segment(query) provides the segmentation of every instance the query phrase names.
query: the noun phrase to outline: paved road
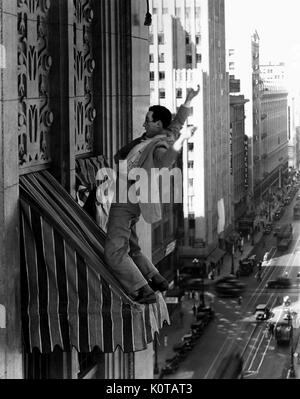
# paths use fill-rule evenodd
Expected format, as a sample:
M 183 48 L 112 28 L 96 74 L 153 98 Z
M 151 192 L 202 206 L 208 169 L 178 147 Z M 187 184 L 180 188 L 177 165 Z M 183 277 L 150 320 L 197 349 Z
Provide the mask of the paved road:
M 282 298 L 288 294 L 292 303 L 291 307 L 300 315 L 299 279 L 296 274 L 300 271 L 300 222 L 292 219 L 292 203 L 286 210 L 284 216 L 277 224 L 292 222 L 294 229 L 294 239 L 288 250 L 284 254 L 276 250 L 276 238 L 271 234 L 265 237 L 265 244 L 259 242 L 254 251 L 257 255 L 258 259 L 262 259 L 266 252 L 270 253 L 262 274 L 262 281 L 258 283 L 254 274 L 240 279 L 247 284 L 247 289 L 243 297 L 243 302 L 240 306 L 235 299 L 216 298 L 215 305 L 216 317 L 207 328 L 205 332 L 176 373 L 168 377 L 176 379 L 209 379 L 213 378 L 216 370 L 222 359 L 235 347 L 243 354 L 244 368 L 244 378 L 253 379 L 277 379 L 284 378 L 290 363 L 290 346 L 277 346 L 274 338 L 266 335 L 266 324 L 250 321 L 257 303 L 265 303 L 271 308 L 282 307 Z M 267 281 L 281 275 L 287 272 L 293 283 L 289 289 L 266 289 L 265 285 Z M 296 321 L 300 326 L 299 316 Z

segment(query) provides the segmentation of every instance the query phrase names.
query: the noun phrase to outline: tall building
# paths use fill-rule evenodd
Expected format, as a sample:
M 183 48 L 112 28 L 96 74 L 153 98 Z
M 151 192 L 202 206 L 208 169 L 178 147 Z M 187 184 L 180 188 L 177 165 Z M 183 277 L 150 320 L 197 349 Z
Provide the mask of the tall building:
M 255 210 L 254 204 L 260 199 L 255 197 L 255 187 L 260 168 L 258 139 L 260 135 L 260 109 L 259 90 L 260 86 L 259 77 L 259 43 L 260 39 L 256 30 L 251 36 L 247 30 L 239 32 L 238 37 L 228 35 L 229 39 L 227 44 L 228 54 L 228 68 L 230 75 L 235 75 L 237 79 L 240 79 L 240 91 L 249 101 L 245 106 L 245 133 L 248 138 L 248 177 L 249 181 L 248 196 L 248 212 Z
M 278 90 L 287 90 L 286 70 L 286 66 L 283 62 L 275 64 L 270 61 L 268 64 L 260 64 L 260 76 L 262 83 L 265 88 L 273 91 Z
M 267 64 L 260 65 L 260 88 L 261 110 L 261 145 L 260 160 L 262 166 L 260 172 L 260 182 L 256 189 L 261 197 L 265 196 L 269 191 L 272 186 L 281 188 L 283 183 L 283 176 L 288 172 L 288 143 L 292 143 L 291 136 L 289 131 L 292 127 L 289 122 L 290 118 L 289 116 L 288 97 L 286 73 L 286 68 L 284 63 L 274 63 L 270 62 Z
M 263 90 L 260 95 L 261 101 L 261 118 L 260 157 L 261 167 L 259 181 L 255 188 L 257 195 L 263 199 L 268 193 L 270 188 L 273 186 L 275 191 L 277 187 L 282 188 L 283 184 L 283 177 L 288 171 L 288 91 L 275 89 L 274 92 L 271 88 L 268 90 Z
M 139 0 L 93 1 L 3 1 L 0 8 L 1 31 L 0 74 L 1 129 L 0 134 L 0 328 L 0 379 L 101 378 L 153 378 L 153 342 L 168 314 L 162 294 L 157 294 L 157 302 L 150 305 L 140 305 L 129 298 L 120 281 L 116 280 L 105 264 L 103 249 L 105 234 L 86 214 L 74 200 L 79 192 L 79 181 L 86 192 L 106 179 L 97 179 L 97 171 L 113 168 L 113 156 L 120 147 L 141 133 L 145 115 L 149 106 L 148 64 L 148 28 L 144 26 L 146 3 Z M 141 223 L 138 230 L 144 252 L 151 257 L 151 228 Z
M 218 246 L 232 227 L 233 214 L 229 164 L 229 85 L 225 62 L 225 33 L 224 0 L 152 0 L 150 3 L 153 16 L 153 25 L 151 31 L 150 58 L 150 83 L 151 103 L 167 106 L 174 114 L 183 101 L 188 88 L 200 84 L 202 92 L 193 104 L 192 113 L 188 119 L 186 128 L 196 126 L 197 130 L 183 149 L 183 192 L 184 238 L 181 243 L 179 250 L 182 263 L 191 263 L 192 258 L 219 258 L 222 253 L 218 251 Z
M 248 138 L 245 134 L 245 104 L 248 100 L 242 95 L 230 95 L 230 126 L 231 148 L 230 170 L 233 182 L 233 194 L 234 216 L 234 220 L 237 221 L 245 215 L 247 211 L 248 177 Z

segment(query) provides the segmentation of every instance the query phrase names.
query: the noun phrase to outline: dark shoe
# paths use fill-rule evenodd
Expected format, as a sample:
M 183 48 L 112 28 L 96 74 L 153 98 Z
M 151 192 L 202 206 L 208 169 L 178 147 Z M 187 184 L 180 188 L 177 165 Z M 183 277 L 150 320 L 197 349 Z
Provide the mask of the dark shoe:
M 139 289 L 135 295 L 133 295 L 133 300 L 141 304 L 147 304 L 156 303 L 157 301 L 157 299 L 155 293 L 149 286 L 150 285 L 146 285 Z
M 169 284 L 167 280 L 161 275 L 158 273 L 153 276 L 153 278 L 149 281 L 149 285 L 154 291 L 158 291 L 157 290 L 161 292 L 167 291 L 169 288 Z

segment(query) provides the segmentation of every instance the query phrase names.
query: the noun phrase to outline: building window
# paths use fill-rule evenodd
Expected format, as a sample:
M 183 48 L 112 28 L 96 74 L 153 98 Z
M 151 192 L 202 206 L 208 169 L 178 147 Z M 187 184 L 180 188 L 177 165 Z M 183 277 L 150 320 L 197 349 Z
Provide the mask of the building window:
M 195 39 L 196 41 L 196 45 L 200 45 L 201 41 L 201 36 L 200 35 L 196 35 Z
M 188 161 L 188 165 L 187 163 L 188 169 L 193 169 L 194 167 L 194 162 L 192 161 Z
M 188 143 L 188 151 L 192 152 L 193 150 L 194 152 L 194 143 Z
M 168 8 L 164 7 L 166 8 L 163 8 L 162 12 L 163 14 L 167 14 L 168 12 Z
M 193 204 L 194 206 L 194 196 L 188 196 L 188 211 L 193 211 L 194 209 Z
M 159 98 L 161 99 L 165 99 L 165 89 L 159 89 Z
M 154 43 L 154 39 L 153 34 L 149 34 L 149 43 L 152 44 Z
M 149 54 L 149 62 L 152 63 L 154 62 L 154 55 L 153 54 Z
M 153 8 L 152 12 L 153 14 L 157 14 L 158 11 L 157 8 Z
M 177 88 L 176 91 L 176 98 L 182 98 L 182 89 L 181 88 Z
M 193 180 L 194 179 L 190 178 L 188 180 L 188 186 L 189 188 L 193 188 Z
M 233 56 L 235 54 L 235 50 L 233 49 L 229 49 L 229 56 Z
M 161 243 L 162 239 L 161 234 L 161 225 L 157 226 L 157 227 L 153 229 L 153 245 L 154 247 L 158 247 Z
M 159 80 L 165 80 L 165 72 L 164 71 L 160 71 L 159 74 Z
M 150 71 L 150 81 L 154 81 L 155 79 L 155 75 L 154 71 Z
M 175 10 L 175 16 L 178 17 L 180 16 L 181 12 L 181 8 L 180 7 L 176 7 Z
M 158 44 L 164 44 L 164 33 L 159 33 L 158 36 Z
M 189 229 L 195 229 L 195 219 L 189 219 L 188 221 L 189 225 Z
M 196 61 L 197 63 L 201 63 L 202 61 L 202 54 L 197 53 L 196 56 Z
M 190 43 L 190 36 L 188 35 L 186 35 L 186 45 L 189 45 Z
M 159 56 L 159 62 L 162 63 L 165 61 L 164 53 L 161 53 Z
M 234 70 L 234 67 L 235 63 L 233 62 L 229 62 L 229 70 Z
M 192 55 L 186 55 L 186 64 L 192 64 Z

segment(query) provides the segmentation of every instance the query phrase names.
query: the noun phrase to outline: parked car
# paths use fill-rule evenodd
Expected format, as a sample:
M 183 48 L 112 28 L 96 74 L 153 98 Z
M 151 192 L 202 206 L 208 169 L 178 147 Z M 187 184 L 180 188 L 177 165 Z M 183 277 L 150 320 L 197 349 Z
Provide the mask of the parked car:
M 204 312 L 197 312 L 196 316 L 196 320 L 199 321 L 201 321 L 205 327 L 209 322 L 210 320 L 211 319 L 208 313 Z
M 273 235 L 276 236 L 277 236 L 278 232 L 280 231 L 281 227 L 280 225 L 279 225 L 275 227 L 274 230 Z
M 266 225 L 263 231 L 264 234 L 267 235 L 271 233 L 272 229 L 273 228 L 269 225 Z
M 279 210 L 275 212 L 274 216 L 274 220 L 280 220 L 281 217 L 283 213 L 283 212 Z
M 287 288 L 291 286 L 291 280 L 287 277 L 278 277 L 274 279 L 268 281 L 266 285 L 266 288 Z

